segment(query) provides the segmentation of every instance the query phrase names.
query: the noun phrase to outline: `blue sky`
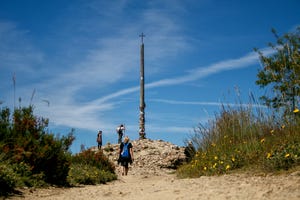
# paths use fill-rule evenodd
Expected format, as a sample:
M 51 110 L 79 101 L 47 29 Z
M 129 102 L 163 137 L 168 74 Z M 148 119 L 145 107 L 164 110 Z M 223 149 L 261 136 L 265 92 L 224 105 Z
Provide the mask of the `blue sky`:
M 293 31 L 300 23 L 300 0 L 254 0 L 250 1 L 232 0 L 225 1 L 219 0 L 155 0 L 151 1 L 125 0 L 106 1 L 102 0 L 54 0 L 50 1 L 30 0 L 0 0 L 0 97 L 1 105 L 13 108 L 14 104 L 19 105 L 19 96 L 23 107 L 33 103 L 35 115 L 46 117 L 50 120 L 49 131 L 63 135 L 75 128 L 76 139 L 72 147 L 72 152 L 79 152 L 81 143 L 88 147 L 96 146 L 96 135 L 98 130 L 103 130 L 104 143 L 117 143 L 116 126 L 123 122 L 126 127 L 126 134 L 132 139 L 138 139 L 139 113 L 139 81 L 141 33 L 145 33 L 145 100 L 146 136 L 151 139 L 162 139 L 181 146 L 199 123 L 204 123 L 213 118 L 220 109 L 220 104 L 234 103 L 238 95 L 244 103 L 248 102 L 249 93 L 253 93 L 257 98 L 266 92 L 255 85 L 256 75 L 261 66 L 257 55 L 252 49 L 256 47 L 264 51 L 266 55 L 272 53 L 266 44 L 276 41 L 270 30 L 274 28 L 281 34 Z M 14 93 L 12 77 L 15 73 L 16 81 L 16 96 Z

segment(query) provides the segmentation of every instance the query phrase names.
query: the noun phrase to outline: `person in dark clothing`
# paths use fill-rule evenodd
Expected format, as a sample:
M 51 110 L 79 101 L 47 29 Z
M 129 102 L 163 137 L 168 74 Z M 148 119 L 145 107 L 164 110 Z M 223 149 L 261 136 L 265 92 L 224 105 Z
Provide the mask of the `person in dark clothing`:
M 123 169 L 122 175 L 126 175 L 128 174 L 129 166 L 127 165 L 132 164 L 132 163 L 134 159 L 133 154 L 133 147 L 131 143 L 129 142 L 129 138 L 126 136 L 124 139 L 124 143 L 123 141 L 120 145 L 119 157 L 118 162 L 119 165 L 120 163 L 123 168 Z
M 118 135 L 118 143 L 119 145 L 122 141 L 123 133 L 125 131 L 125 127 L 122 123 L 120 126 L 118 126 L 116 130 Z
M 99 130 L 97 136 L 98 149 L 101 149 L 102 145 L 102 131 Z

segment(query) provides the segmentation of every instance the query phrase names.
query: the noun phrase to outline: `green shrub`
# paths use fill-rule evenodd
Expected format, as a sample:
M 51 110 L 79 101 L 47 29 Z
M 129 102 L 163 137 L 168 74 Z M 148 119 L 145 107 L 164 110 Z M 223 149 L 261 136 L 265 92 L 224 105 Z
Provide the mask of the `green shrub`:
M 96 167 L 101 170 L 107 171 L 113 173 L 114 173 L 115 169 L 115 167 L 113 163 L 104 155 L 102 151 L 99 151 L 95 152 L 91 150 L 87 150 L 73 156 L 72 159 L 72 163 L 77 164 L 81 164 L 90 165 Z
M 264 164 L 267 169 L 272 171 L 275 170 L 280 170 L 282 169 L 287 170 L 295 166 L 300 165 L 300 142 L 298 141 L 292 141 L 289 143 L 280 145 L 275 147 L 269 152 L 265 154 L 266 159 Z
M 1 108 L 0 113 L 0 196 L 8 194 L 13 191 L 17 187 L 39 187 L 51 184 L 58 185 L 96 184 L 114 180 L 118 177 L 114 173 L 115 167 L 103 153 L 102 151 L 96 152 L 89 151 L 84 151 L 79 154 L 72 156 L 69 149 L 74 139 L 73 130 L 67 135 L 62 137 L 47 132 L 49 120 L 33 115 L 33 106 L 20 108 L 15 109 L 11 116 L 9 108 Z
M 75 139 L 73 135 L 73 128 L 68 135 L 60 137 L 46 131 L 48 124 L 48 119 L 37 117 L 33 115 L 33 106 L 22 108 L 16 108 L 11 118 L 9 108 L 0 109 L 0 151 L 3 152 L 0 157 L 0 195 L 11 192 L 17 187 L 38 187 L 51 184 L 58 185 L 94 184 L 107 182 L 116 179 L 115 170 L 114 166 L 101 151 L 95 153 L 89 150 L 73 156 L 69 151 L 70 146 Z
M 70 152 L 68 151 L 74 139 L 73 134 L 73 130 L 66 136 L 60 137 L 46 131 L 48 124 L 48 119 L 34 116 L 33 111 L 33 106 L 21 108 L 16 108 L 13 113 L 13 117 L 10 117 L 10 112 L 8 108 L 0 109 L 0 151 L 4 153 L 3 160 L 10 160 L 11 165 L 13 166 L 13 170 L 22 177 L 18 185 L 24 185 L 28 186 L 43 185 L 47 183 L 59 185 L 63 185 L 67 184 L 67 180 L 70 164 Z
M 105 183 L 116 179 L 117 177 L 115 174 L 108 171 L 102 170 L 94 166 L 87 164 L 81 164 L 77 163 L 79 164 L 72 164 L 71 168 L 69 172 L 68 181 L 71 185 L 85 184 L 86 185 L 93 185 L 103 183 Z
M 72 162 L 71 169 L 69 172 L 68 180 L 71 185 L 84 184 L 94 184 L 105 183 L 109 181 L 115 180 L 117 177 L 115 173 L 115 167 L 113 163 L 104 155 L 102 151 L 98 151 L 96 152 L 89 150 L 87 150 L 72 156 Z
M 9 162 L 4 161 L 6 162 L 1 161 L 0 164 L 0 196 L 6 195 L 14 190 L 17 185 L 19 177 L 17 173 L 14 171 Z
M 34 161 L 33 173 L 37 174 L 44 173 L 45 177 L 45 181 L 52 184 L 63 185 L 67 184 L 67 179 L 69 168 L 71 163 L 70 158 L 71 157 L 70 153 L 66 151 L 64 143 L 67 142 L 64 140 L 72 140 L 72 134 L 66 137 L 62 137 L 61 139 L 57 138 L 50 134 L 46 134 L 42 136 L 41 146 L 37 147 L 35 152 L 30 155 L 30 159 Z
M 44 174 L 32 174 L 31 167 L 27 164 L 23 162 L 18 163 L 14 163 L 10 160 L 5 160 L 4 158 L 4 154 L 0 154 L 0 188 L 0 193 L 1 195 L 5 195 L 5 193 L 9 193 L 13 191 L 15 187 L 38 187 L 42 186 L 47 185 L 44 180 Z

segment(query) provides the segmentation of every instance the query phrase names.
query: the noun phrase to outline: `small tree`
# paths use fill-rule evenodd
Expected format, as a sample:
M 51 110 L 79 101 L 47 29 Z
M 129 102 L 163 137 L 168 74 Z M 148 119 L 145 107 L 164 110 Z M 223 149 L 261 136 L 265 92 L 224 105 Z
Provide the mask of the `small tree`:
M 300 100 L 300 27 L 298 27 L 294 33 L 285 34 L 281 37 L 279 37 L 274 29 L 272 31 L 277 40 L 277 44 L 275 45 L 271 43 L 268 45 L 274 50 L 274 54 L 268 56 L 264 56 L 262 52 L 257 49 L 254 50 L 258 52 L 263 68 L 258 72 L 256 84 L 263 88 L 268 86 L 272 88 L 272 94 L 267 96 L 262 96 L 261 98 L 266 105 L 273 108 L 277 111 L 283 111 L 284 116 L 288 116 L 298 107 Z

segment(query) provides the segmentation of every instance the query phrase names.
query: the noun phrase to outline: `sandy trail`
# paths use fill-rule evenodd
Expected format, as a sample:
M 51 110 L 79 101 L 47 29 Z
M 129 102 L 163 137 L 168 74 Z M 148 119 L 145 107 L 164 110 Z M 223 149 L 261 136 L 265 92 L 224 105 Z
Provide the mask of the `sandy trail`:
M 194 179 L 177 179 L 174 175 L 166 174 L 158 176 L 150 175 L 136 175 L 120 176 L 118 180 L 103 185 L 75 187 L 66 189 L 58 188 L 39 189 L 32 191 L 24 191 L 24 196 L 13 197 L 8 199 L 41 200 L 88 200 L 92 199 L 111 200 L 125 199 L 150 200 L 161 200 L 198 199 L 244 199 L 269 199 L 276 200 L 280 199 L 285 200 L 287 199 L 292 200 L 300 200 L 300 172 L 289 175 L 271 176 L 251 176 L 244 174 L 227 175 L 210 177 L 202 177 Z

